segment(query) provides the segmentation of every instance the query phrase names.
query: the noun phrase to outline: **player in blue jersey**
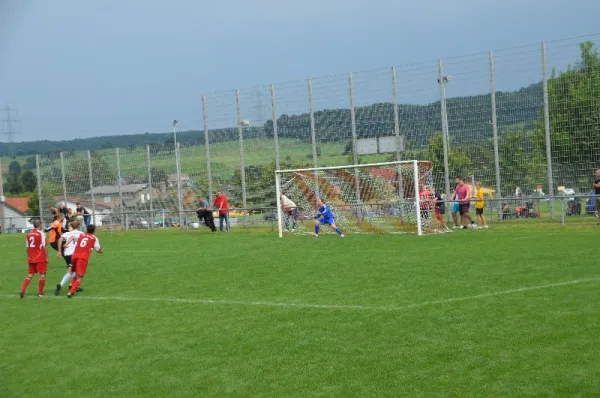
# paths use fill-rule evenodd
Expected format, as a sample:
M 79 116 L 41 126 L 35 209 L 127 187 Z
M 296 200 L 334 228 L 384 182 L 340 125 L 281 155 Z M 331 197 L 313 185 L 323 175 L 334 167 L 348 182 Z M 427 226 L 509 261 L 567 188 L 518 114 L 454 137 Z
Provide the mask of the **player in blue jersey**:
M 321 199 L 317 201 L 318 208 L 317 213 L 314 218 L 315 218 L 315 237 L 318 237 L 320 226 L 321 224 L 328 225 L 333 229 L 343 238 L 344 234 L 342 232 L 335 224 L 334 219 L 335 217 L 330 209 Z

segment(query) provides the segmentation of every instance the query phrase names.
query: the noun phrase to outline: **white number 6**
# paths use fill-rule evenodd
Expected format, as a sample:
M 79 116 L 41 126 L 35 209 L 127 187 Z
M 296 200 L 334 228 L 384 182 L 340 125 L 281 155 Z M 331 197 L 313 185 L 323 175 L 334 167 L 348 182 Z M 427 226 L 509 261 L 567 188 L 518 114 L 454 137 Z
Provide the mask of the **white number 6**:
M 84 248 L 86 246 L 88 239 L 89 238 L 83 238 L 80 243 L 80 245 L 79 243 L 80 247 Z

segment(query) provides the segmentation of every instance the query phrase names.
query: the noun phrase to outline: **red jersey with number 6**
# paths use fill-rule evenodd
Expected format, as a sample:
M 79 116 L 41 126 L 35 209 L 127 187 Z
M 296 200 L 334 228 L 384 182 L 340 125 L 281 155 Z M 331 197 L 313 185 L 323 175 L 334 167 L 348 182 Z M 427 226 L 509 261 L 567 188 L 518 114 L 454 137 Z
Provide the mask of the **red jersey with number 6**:
M 83 259 L 88 260 L 92 250 L 100 251 L 100 242 L 96 236 L 88 233 L 84 233 L 79 237 L 72 259 Z
M 28 255 L 28 263 L 32 264 L 41 263 L 47 263 L 46 244 L 45 234 L 39 230 L 36 229 L 26 235 L 26 244 Z

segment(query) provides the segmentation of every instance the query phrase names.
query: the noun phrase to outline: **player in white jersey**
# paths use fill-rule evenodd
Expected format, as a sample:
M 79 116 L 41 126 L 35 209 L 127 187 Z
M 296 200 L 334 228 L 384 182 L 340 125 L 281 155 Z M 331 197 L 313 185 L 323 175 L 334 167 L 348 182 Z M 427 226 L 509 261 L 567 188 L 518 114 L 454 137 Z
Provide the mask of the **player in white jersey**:
M 79 230 L 80 223 L 77 219 L 68 224 L 70 231 L 63 234 L 58 244 L 58 250 L 57 257 L 59 258 L 63 257 L 67 265 L 67 272 L 62 279 L 60 283 L 56 285 L 55 295 L 57 296 L 60 294 L 61 288 L 71 281 L 75 274 L 72 264 L 71 258 L 74 252 L 78 239 L 83 232 Z M 79 287 L 77 292 L 83 291 L 83 288 Z
M 285 226 L 287 231 L 290 231 L 289 221 L 291 217 L 293 221 L 292 228 L 292 232 L 296 232 L 295 231 L 297 224 L 298 216 L 298 212 L 296 204 L 285 195 L 281 194 L 280 198 L 281 200 L 281 206 L 285 213 Z

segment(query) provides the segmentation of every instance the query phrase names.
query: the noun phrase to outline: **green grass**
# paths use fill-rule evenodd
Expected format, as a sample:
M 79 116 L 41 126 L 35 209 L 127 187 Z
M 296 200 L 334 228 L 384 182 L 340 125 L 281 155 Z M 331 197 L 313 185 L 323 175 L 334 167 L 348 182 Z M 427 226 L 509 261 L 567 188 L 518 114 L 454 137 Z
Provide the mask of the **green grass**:
M 229 234 L 211 234 L 206 231 L 161 231 L 99 235 L 107 253 L 93 254 L 82 294 L 70 300 L 52 295 L 53 288 L 65 271 L 61 262 L 51 257 L 46 300 L 34 297 L 38 279 L 33 282 L 24 301 L 16 296 L 26 272 L 21 236 L 0 236 L 1 265 L 0 302 L 3 323 L 0 344 L 0 397 L 35 396 L 96 397 L 119 396 L 478 396 L 569 395 L 590 396 L 600 394 L 600 264 L 597 245 L 600 229 L 592 225 L 514 224 L 495 230 L 472 230 L 432 236 L 349 236 L 343 240 L 331 235 L 317 238 L 290 236 L 278 240 L 272 232 L 238 229 Z

